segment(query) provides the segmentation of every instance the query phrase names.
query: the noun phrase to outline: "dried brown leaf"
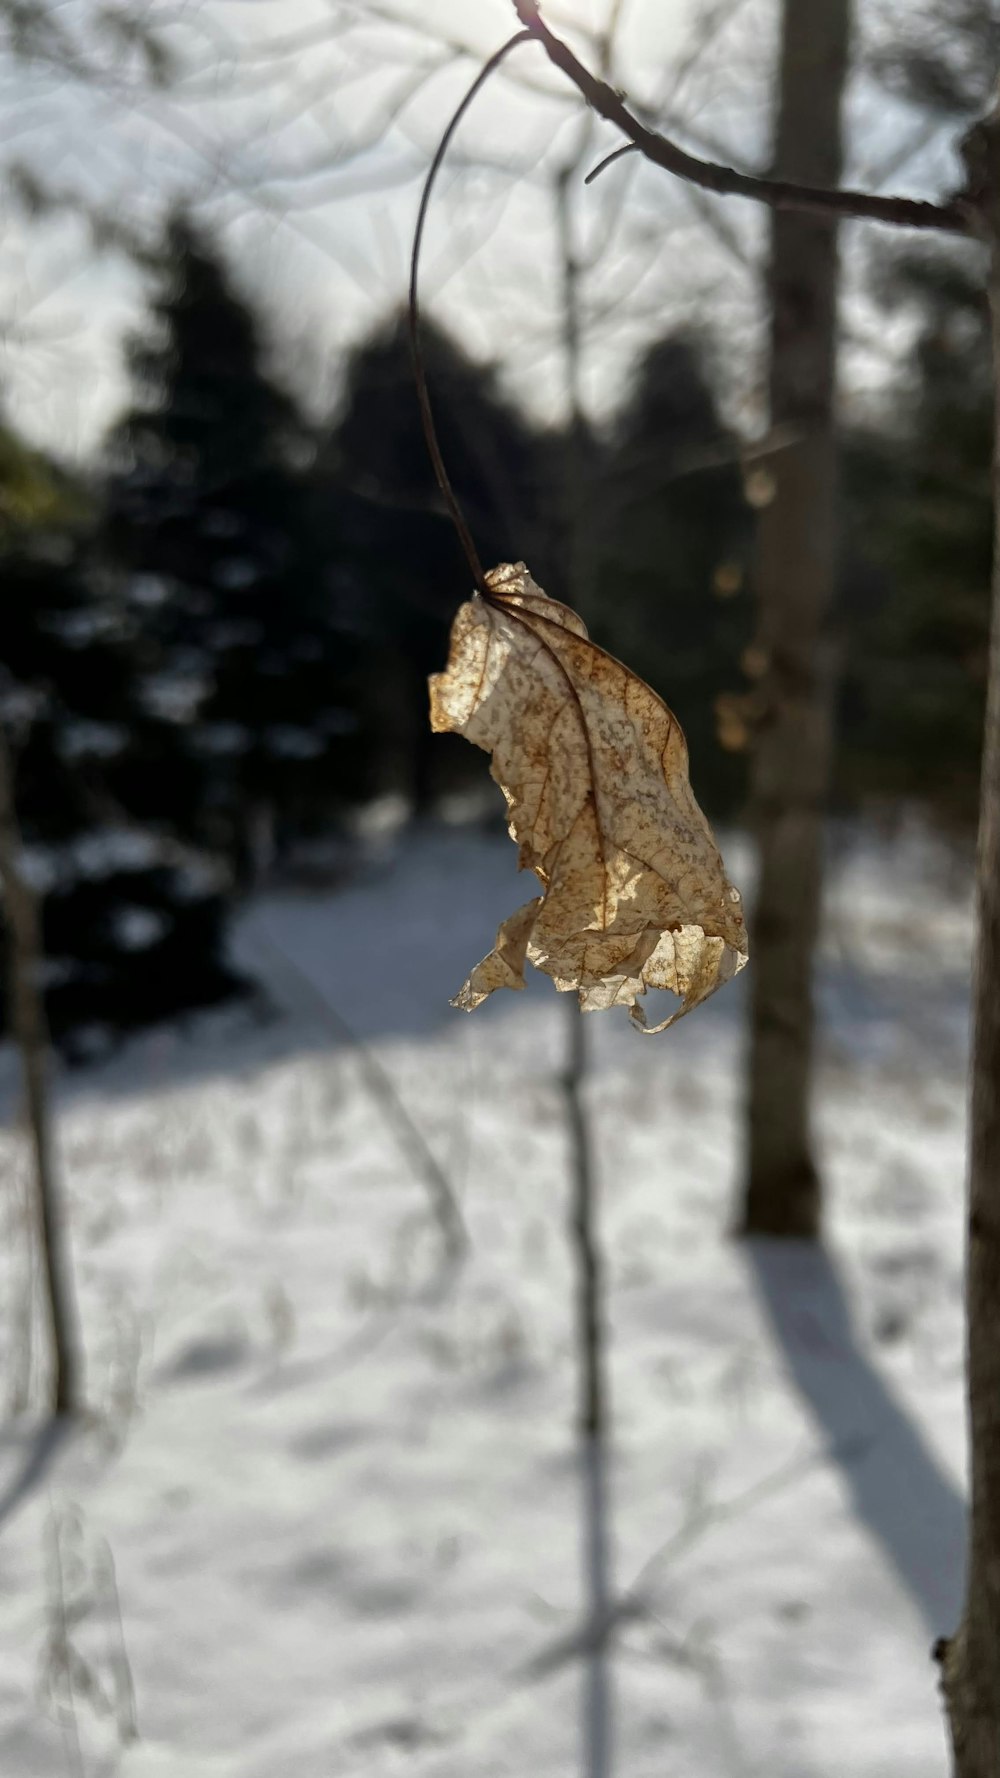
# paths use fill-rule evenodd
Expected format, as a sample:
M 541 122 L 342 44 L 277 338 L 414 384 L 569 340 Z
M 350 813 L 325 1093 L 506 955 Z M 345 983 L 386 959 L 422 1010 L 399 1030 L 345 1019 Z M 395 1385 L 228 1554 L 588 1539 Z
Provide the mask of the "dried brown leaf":
M 680 1009 L 653 1030 L 662 1030 L 729 980 L 748 960 L 740 894 L 726 879 L 719 851 L 689 785 L 687 746 L 676 719 L 646 684 L 590 641 L 579 616 L 538 589 L 523 564 L 503 564 L 486 576 L 491 596 L 465 602 L 454 619 L 447 670 L 430 678 L 432 729 L 459 732 L 492 755 L 491 771 L 507 801 L 509 832 L 519 847 L 519 867 L 533 869 L 544 891 L 501 924 L 494 949 L 475 967 L 453 1004 L 470 1011 L 499 987 L 523 988 L 525 958 L 552 977 L 558 990 L 576 990 L 583 1011 L 626 1005 L 635 1024 L 647 1030 L 639 999 L 650 988 L 666 988 L 682 999 Z

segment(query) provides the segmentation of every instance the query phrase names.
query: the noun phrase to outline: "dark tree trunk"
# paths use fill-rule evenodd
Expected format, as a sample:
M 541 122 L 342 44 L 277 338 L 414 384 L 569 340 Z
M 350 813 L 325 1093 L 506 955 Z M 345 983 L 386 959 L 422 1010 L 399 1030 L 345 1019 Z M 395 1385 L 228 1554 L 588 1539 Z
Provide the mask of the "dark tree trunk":
M 585 1022 L 574 995 L 567 995 L 568 1057 L 563 1081 L 567 1115 L 571 1199 L 569 1229 L 575 1276 L 578 1407 L 582 1493 L 583 1576 L 586 1612 L 582 1764 L 583 1778 L 610 1778 L 614 1756 L 614 1717 L 610 1649 L 612 1598 L 609 1480 L 610 1428 L 607 1397 L 604 1277 L 593 1148 L 583 1101 L 588 1051 Z M 555 189 L 557 233 L 562 281 L 562 336 L 569 418 L 563 485 L 563 566 L 570 602 L 586 618 L 590 618 L 595 557 L 593 526 L 593 469 L 588 428 L 582 402 L 582 339 L 580 269 L 575 246 L 570 199 L 581 178 L 592 132 L 586 121 L 575 153 L 561 171 Z
M 10 1026 L 22 1060 L 26 1118 L 33 1150 L 37 1237 L 39 1242 L 52 1338 L 52 1406 L 57 1415 L 70 1415 L 80 1407 L 77 1350 L 73 1332 L 72 1289 L 64 1247 L 48 1101 L 47 1072 L 49 1041 L 40 978 L 43 953 L 38 909 L 33 892 L 23 874 L 21 838 L 17 820 L 12 759 L 6 738 L 0 729 L 0 873 L 7 930 Z
M 974 974 L 966 1288 L 968 1403 L 971 1464 L 971 1494 L 965 1607 L 958 1634 L 938 1646 L 957 1778 L 1000 1778 L 1000 443 L 994 442 L 994 548 L 988 690 L 981 777 L 977 881 L 977 941 Z M 967 138 L 966 153 L 970 184 L 991 250 L 990 283 L 997 421 L 1000 436 L 1000 107 Z
M 822 1201 L 809 1124 L 813 1038 L 812 969 L 821 905 L 823 826 L 831 746 L 832 696 L 826 627 L 835 576 L 835 454 L 834 413 L 837 330 L 838 248 L 836 223 L 824 217 L 776 210 L 771 217 L 769 422 L 790 441 L 767 459 L 770 497 L 760 512 L 757 569 L 758 636 L 766 661 L 764 711 L 752 762 L 752 796 L 760 875 L 752 929 L 751 1016 L 748 1099 L 748 1171 L 742 1232 L 810 1238 L 819 1234 Z M 785 0 L 774 167 L 777 174 L 833 187 L 841 172 L 841 102 L 848 64 L 851 0 Z
M 587 1611 L 584 1717 L 584 1771 L 587 1778 L 610 1778 L 612 1764 L 613 1713 L 609 1645 L 612 1626 L 612 1596 L 609 1509 L 609 1433 L 605 1365 L 605 1302 L 592 1150 L 582 1099 L 587 1057 L 584 1020 L 574 996 L 566 996 L 569 1019 L 569 1058 L 564 1078 L 570 1154 L 571 1205 L 569 1223 L 575 1269 L 578 1412 L 583 1500 L 583 1574 Z

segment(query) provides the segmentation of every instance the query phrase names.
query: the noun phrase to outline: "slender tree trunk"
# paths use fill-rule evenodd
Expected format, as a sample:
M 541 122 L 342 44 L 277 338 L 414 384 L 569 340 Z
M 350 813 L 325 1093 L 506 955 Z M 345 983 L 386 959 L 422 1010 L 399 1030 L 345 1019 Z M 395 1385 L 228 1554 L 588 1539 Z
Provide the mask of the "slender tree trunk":
M 568 1052 L 564 1078 L 569 1146 L 571 1203 L 569 1221 L 575 1277 L 582 1551 L 585 1608 L 582 1746 L 584 1778 L 610 1778 L 613 1762 L 613 1709 L 609 1641 L 612 1624 L 610 1515 L 608 1489 L 608 1419 L 605 1379 L 603 1272 L 591 1143 L 582 1096 L 587 1070 L 586 1027 L 575 996 L 567 996 Z M 562 510 L 566 578 L 570 602 L 586 618 L 591 616 L 595 556 L 593 526 L 593 465 L 590 435 L 582 400 L 582 337 L 579 266 L 572 227 L 571 194 L 578 187 L 592 132 L 587 119 L 574 155 L 561 171 L 556 184 L 556 218 L 562 280 L 562 340 L 569 413 Z
M 564 1080 L 567 1102 L 572 1182 L 570 1225 L 576 1263 L 577 1325 L 579 1364 L 579 1427 L 588 1438 L 602 1437 L 606 1426 L 606 1396 L 603 1369 L 603 1317 L 602 1294 L 603 1275 L 596 1224 L 596 1207 L 591 1150 L 582 1101 L 582 1090 L 586 1073 L 586 1035 L 583 1017 L 574 998 L 570 998 L 568 1060 Z
M 556 219 L 561 279 L 562 313 L 562 344 L 568 403 L 561 510 L 565 578 L 570 602 L 588 624 L 593 622 L 597 556 L 594 523 L 595 498 L 593 444 L 583 405 L 582 390 L 583 346 L 580 295 L 580 270 L 574 238 L 571 197 L 580 184 L 591 132 L 588 123 L 580 147 L 558 175 L 556 185 Z
M 39 979 L 42 956 L 40 921 L 35 897 L 23 875 L 21 861 L 22 848 L 15 803 L 13 768 L 8 742 L 0 728 L 0 873 L 7 927 L 10 1026 L 21 1055 L 27 1121 L 34 1158 L 36 1222 L 52 1337 L 51 1403 L 56 1415 L 70 1415 L 80 1407 L 78 1368 L 70 1274 L 63 1241 L 64 1231 L 59 1209 L 47 1084 L 48 1033 Z
M 603 1282 L 591 1148 L 581 1094 L 586 1072 L 586 1035 L 583 1017 L 574 998 L 569 998 L 569 1058 L 564 1079 L 570 1147 L 571 1210 L 570 1225 L 576 1276 L 576 1312 L 581 1460 L 584 1588 L 586 1604 L 584 1726 L 583 1740 L 586 1778 L 610 1778 L 612 1763 L 612 1705 L 608 1643 L 612 1617 L 607 1460 L 607 1415 L 605 1382 Z
M 965 1606 L 958 1634 L 937 1646 L 958 1778 L 1000 1778 L 1000 99 L 994 113 L 971 133 L 965 145 L 970 187 L 990 248 L 989 292 L 992 320 L 997 427 L 994 449 L 994 546 L 989 674 L 981 778 L 977 879 L 977 940 L 974 973 L 966 1287 L 968 1401 L 971 1468 L 971 1493 Z
M 812 968 L 821 904 L 823 824 L 831 752 L 832 690 L 825 630 L 835 575 L 835 480 L 834 404 L 837 333 L 838 247 L 836 223 L 824 217 L 776 210 L 771 217 L 769 421 L 792 441 L 770 458 L 771 496 L 760 512 L 757 570 L 758 636 L 766 661 L 764 714 L 752 762 L 752 795 L 760 879 L 752 928 L 751 1015 L 748 1096 L 748 1172 L 741 1230 L 780 1236 L 816 1237 L 822 1202 L 809 1125 L 813 1039 Z M 830 187 L 838 185 L 841 168 L 841 103 L 848 63 L 851 0 L 785 0 L 774 172 Z

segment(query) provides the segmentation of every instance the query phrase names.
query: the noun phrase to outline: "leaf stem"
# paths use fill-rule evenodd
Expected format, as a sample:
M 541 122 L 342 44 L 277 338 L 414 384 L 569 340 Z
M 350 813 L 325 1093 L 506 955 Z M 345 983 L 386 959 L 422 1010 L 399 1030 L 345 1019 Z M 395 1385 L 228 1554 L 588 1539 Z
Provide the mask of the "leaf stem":
M 424 434 L 437 480 L 472 573 L 477 590 L 488 602 L 492 602 L 484 570 L 470 530 L 452 486 L 442 456 L 429 395 L 419 329 L 418 273 L 424 228 L 434 183 L 454 134 L 474 99 L 513 48 L 532 39 L 532 31 L 522 29 L 488 59 L 463 97 L 448 123 L 433 157 L 421 195 L 411 253 L 408 305 L 408 319 L 413 366 Z

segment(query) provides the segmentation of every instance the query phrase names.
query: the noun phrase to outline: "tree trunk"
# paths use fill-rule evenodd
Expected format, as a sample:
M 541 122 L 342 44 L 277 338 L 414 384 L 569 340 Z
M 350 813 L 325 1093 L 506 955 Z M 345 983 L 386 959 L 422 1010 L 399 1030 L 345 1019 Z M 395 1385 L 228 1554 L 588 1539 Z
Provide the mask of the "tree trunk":
M 613 1762 L 613 1696 L 609 1645 L 613 1629 L 609 1484 L 609 1421 L 607 1403 L 604 1280 L 592 1146 L 583 1100 L 588 1054 L 585 1023 L 575 995 L 567 995 L 568 1057 L 563 1081 L 567 1116 L 571 1202 L 569 1225 L 575 1275 L 578 1406 L 582 1495 L 582 1562 L 586 1618 L 582 1726 L 582 1771 L 585 1778 L 610 1778 Z M 562 281 L 562 341 L 568 403 L 568 434 L 563 483 L 563 532 L 564 570 L 570 603 L 587 619 L 591 618 L 595 556 L 592 517 L 594 490 L 590 436 L 582 400 L 582 332 L 580 302 L 580 267 L 575 248 L 570 199 L 579 182 L 592 135 L 588 117 L 574 153 L 559 174 L 555 188 L 557 233 Z M 610 48 L 606 41 L 602 65 L 605 69 Z
M 610 1662 L 610 1638 L 613 1625 L 608 1482 L 608 1420 L 605 1369 L 605 1304 L 592 1149 L 582 1099 L 586 1067 L 586 1027 L 575 996 L 567 996 L 569 1055 L 564 1080 L 569 1141 L 571 1205 L 569 1221 L 575 1271 L 579 1422 L 582 1489 L 583 1571 L 586 1610 L 583 1733 L 584 1778 L 610 1778 L 612 1766 L 613 1710 Z
M 766 661 L 763 716 L 752 761 L 752 800 L 759 859 L 759 884 L 752 928 L 751 1015 L 748 1096 L 748 1173 L 741 1232 L 814 1238 L 819 1232 L 821 1199 L 809 1125 L 813 1037 L 812 968 L 821 904 L 823 824 L 831 752 L 832 695 L 829 651 L 824 635 L 835 575 L 835 476 L 834 405 L 837 332 L 838 248 L 836 223 L 823 217 L 776 210 L 771 217 L 769 423 L 791 440 L 768 459 L 772 485 L 760 514 L 757 568 L 758 638 Z M 785 0 L 774 172 L 833 188 L 841 172 L 841 102 L 848 64 L 851 0 Z
M 977 880 L 977 940 L 974 973 L 966 1281 L 967 1360 L 971 1495 L 964 1612 L 958 1635 L 938 1645 L 957 1778 L 1000 1778 L 1000 442 L 994 441 L 994 547 L 988 689 L 981 776 Z M 990 290 L 998 437 L 1000 433 L 1000 102 L 994 113 L 972 132 L 965 145 L 970 191 L 991 247 Z
M 7 925 L 10 1028 L 21 1054 L 27 1122 L 34 1156 L 36 1222 L 52 1337 L 51 1403 L 56 1415 L 69 1415 L 79 1408 L 77 1348 L 73 1335 L 72 1295 L 58 1203 L 46 1074 L 49 1041 L 39 977 L 42 954 L 40 923 L 35 897 L 21 871 L 21 836 L 17 822 L 12 763 L 8 742 L 0 728 L 0 875 Z

